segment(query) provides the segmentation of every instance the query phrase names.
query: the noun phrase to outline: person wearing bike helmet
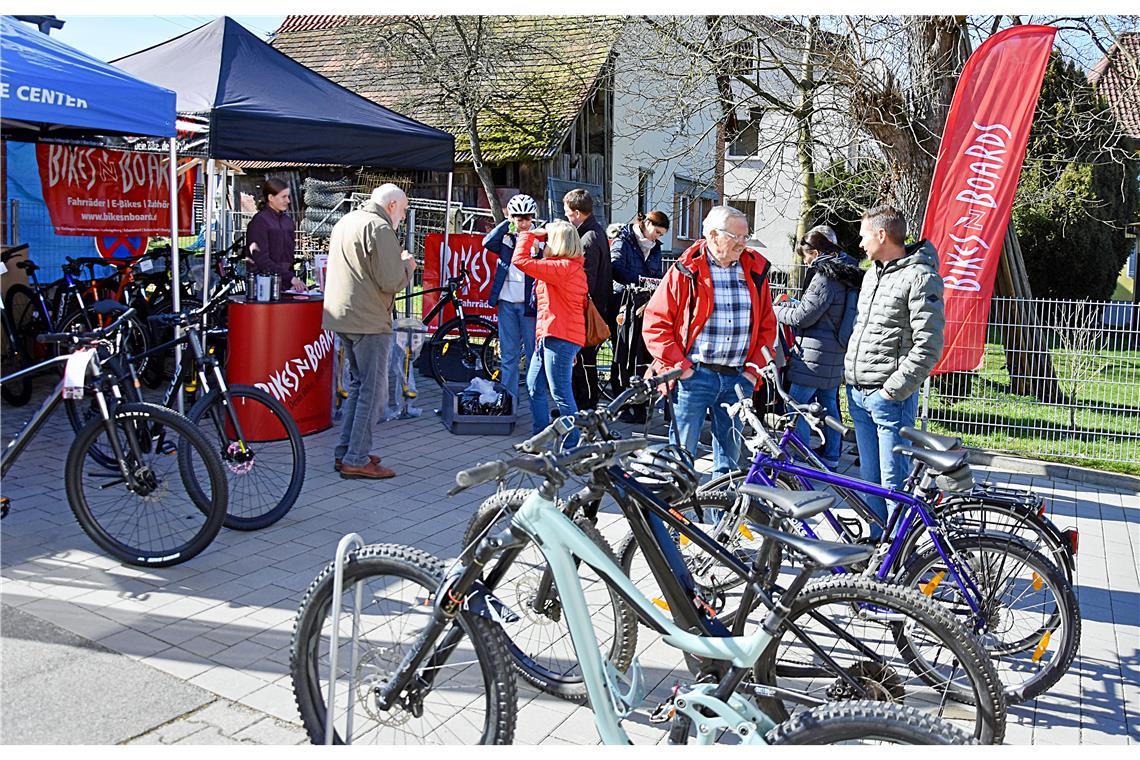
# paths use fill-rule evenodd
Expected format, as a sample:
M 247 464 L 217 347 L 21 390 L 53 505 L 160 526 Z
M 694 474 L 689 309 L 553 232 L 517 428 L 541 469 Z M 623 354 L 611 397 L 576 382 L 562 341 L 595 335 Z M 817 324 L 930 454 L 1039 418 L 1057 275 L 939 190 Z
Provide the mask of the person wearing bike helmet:
M 498 256 L 499 261 L 488 299 L 489 305 L 497 309 L 501 362 L 501 382 L 513 396 L 518 398 L 522 357 L 529 357 L 534 353 L 536 338 L 536 311 L 533 293 L 535 281 L 511 263 L 518 233 L 530 231 L 535 226 L 538 207 L 534 199 L 527 194 L 517 194 L 508 201 L 507 210 L 508 218 L 499 223 L 483 238 L 483 247 Z

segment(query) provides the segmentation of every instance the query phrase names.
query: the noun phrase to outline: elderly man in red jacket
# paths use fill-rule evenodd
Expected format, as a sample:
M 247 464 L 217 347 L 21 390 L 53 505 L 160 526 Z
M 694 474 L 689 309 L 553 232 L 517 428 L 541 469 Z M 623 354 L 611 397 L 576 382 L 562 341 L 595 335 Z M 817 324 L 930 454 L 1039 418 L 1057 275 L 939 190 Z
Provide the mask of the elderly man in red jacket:
M 777 327 L 767 277 L 770 264 L 761 254 L 745 245 L 749 221 L 738 209 L 717 205 L 703 221 L 703 239 L 682 253 L 646 306 L 642 335 L 653 360 L 650 373 L 684 369 L 676 389 L 672 438 L 695 455 L 706 413 L 712 412 L 714 475 L 736 470 L 740 455 L 739 426 L 721 405 L 737 401 L 736 387 L 751 395 L 757 382 L 759 369 L 765 362 L 761 349 L 773 347 Z

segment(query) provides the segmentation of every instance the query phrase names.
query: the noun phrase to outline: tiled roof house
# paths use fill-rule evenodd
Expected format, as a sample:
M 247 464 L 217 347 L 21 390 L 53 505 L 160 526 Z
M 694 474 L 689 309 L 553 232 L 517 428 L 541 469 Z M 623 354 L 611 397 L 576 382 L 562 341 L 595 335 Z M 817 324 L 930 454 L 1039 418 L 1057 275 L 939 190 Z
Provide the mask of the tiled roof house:
M 1110 49 L 1107 55 L 1090 70 L 1089 80 L 1108 104 L 1126 133 L 1135 140 L 1140 141 L 1140 32 L 1123 33 Z
M 610 159 L 613 49 L 625 21 L 618 17 L 576 16 L 484 16 L 498 26 L 493 33 L 496 39 L 526 39 L 528 55 L 524 65 L 476 67 L 472 73 L 480 86 L 499 94 L 480 115 L 479 132 L 484 162 L 493 167 L 496 183 L 514 193 L 516 187 L 537 197 L 545 197 L 549 178 L 607 186 L 610 173 Z M 311 16 L 288 15 L 277 31 L 271 44 L 302 64 L 369 99 L 456 135 L 457 194 L 472 206 L 478 203 L 479 184 L 470 168 L 471 148 L 461 110 L 420 61 L 401 57 L 401 47 L 383 44 L 385 39 L 401 33 L 412 22 L 428 27 L 432 46 L 445 56 L 453 49 L 460 60 L 463 42 L 449 16 Z

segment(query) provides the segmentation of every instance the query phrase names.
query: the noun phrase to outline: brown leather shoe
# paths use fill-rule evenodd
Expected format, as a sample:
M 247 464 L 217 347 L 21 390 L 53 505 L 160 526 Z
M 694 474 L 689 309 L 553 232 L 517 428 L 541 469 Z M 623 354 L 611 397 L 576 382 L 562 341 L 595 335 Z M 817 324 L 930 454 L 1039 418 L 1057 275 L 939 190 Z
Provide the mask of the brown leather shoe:
M 369 462 L 372 464 L 378 464 L 383 460 L 380 456 L 369 454 Z M 342 458 L 334 458 L 334 470 L 340 473 L 342 466 Z
M 356 467 L 346 464 L 341 467 L 340 472 L 340 476 L 346 479 L 351 478 L 382 479 L 395 477 L 396 473 L 392 470 L 374 462 L 370 462 L 364 465 Z

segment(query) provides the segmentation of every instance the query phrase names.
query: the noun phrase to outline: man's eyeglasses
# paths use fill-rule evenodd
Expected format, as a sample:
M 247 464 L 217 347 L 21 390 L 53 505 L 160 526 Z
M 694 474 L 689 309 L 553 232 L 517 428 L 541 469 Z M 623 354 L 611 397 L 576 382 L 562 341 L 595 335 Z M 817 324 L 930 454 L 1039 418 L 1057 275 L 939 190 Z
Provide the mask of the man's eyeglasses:
M 715 228 L 721 237 L 722 236 L 729 238 L 733 241 L 733 249 L 742 249 L 746 247 L 747 236 L 739 236 L 724 229 L 720 228 Z

